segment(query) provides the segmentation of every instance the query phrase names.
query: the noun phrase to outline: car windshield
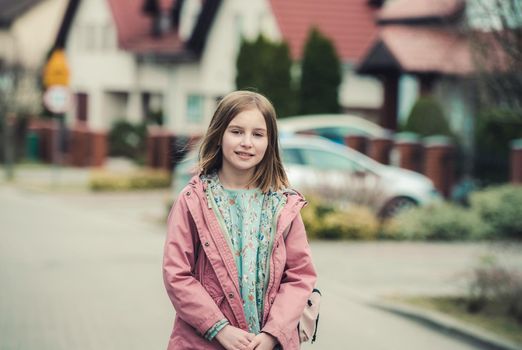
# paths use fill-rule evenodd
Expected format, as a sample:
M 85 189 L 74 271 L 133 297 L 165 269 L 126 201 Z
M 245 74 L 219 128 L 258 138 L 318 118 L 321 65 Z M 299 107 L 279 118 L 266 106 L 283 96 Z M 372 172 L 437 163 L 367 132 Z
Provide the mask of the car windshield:
M 283 161 L 287 164 L 297 164 L 309 166 L 313 168 L 327 170 L 358 171 L 363 171 L 364 169 L 361 165 L 345 156 L 332 152 L 320 149 L 308 148 L 302 147 L 304 148 L 283 148 Z

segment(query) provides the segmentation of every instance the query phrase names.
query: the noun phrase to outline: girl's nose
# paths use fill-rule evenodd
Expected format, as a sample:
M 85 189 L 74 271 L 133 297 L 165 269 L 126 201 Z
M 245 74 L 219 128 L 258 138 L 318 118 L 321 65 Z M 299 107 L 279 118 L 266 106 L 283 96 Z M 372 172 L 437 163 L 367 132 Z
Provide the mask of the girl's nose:
M 251 147 L 252 143 L 251 141 L 251 137 L 245 133 L 241 140 L 241 146 L 246 147 Z

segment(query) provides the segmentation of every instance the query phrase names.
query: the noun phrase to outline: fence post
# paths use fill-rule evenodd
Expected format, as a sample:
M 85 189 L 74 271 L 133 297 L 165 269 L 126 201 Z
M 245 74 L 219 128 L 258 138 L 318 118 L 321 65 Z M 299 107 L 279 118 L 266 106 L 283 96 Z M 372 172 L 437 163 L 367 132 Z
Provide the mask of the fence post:
M 437 135 L 424 138 L 425 155 L 424 166 L 424 174 L 432 180 L 437 190 L 446 198 L 448 198 L 451 192 L 452 187 L 454 184 L 454 148 L 450 140 L 447 136 Z
M 395 134 L 395 146 L 394 153 L 395 151 L 398 158 L 397 165 L 402 168 L 418 172 L 422 172 L 422 152 L 423 150 L 422 145 L 419 140 L 419 136 L 417 134 L 409 132 L 403 132 Z
M 367 152 L 367 147 L 368 139 L 366 136 L 357 134 L 352 134 L 345 137 L 345 144 L 349 147 L 361 153 L 366 154 Z
M 371 139 L 369 149 L 369 156 L 373 159 L 383 164 L 390 164 L 390 153 L 393 147 L 393 138 L 385 136 L 380 136 Z
M 522 184 L 522 138 L 511 141 L 511 182 L 514 184 Z

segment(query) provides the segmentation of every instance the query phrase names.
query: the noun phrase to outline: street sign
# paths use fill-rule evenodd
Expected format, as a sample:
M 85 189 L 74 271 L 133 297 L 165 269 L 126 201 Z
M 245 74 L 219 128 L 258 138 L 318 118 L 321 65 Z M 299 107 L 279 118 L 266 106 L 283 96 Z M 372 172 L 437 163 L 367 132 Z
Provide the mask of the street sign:
M 54 85 L 46 90 L 43 97 L 43 101 L 46 108 L 50 111 L 57 114 L 64 113 L 68 110 L 71 105 L 71 94 L 69 90 L 66 86 Z
M 55 49 L 51 55 L 44 69 L 44 76 L 43 78 L 45 87 L 49 87 L 55 85 L 61 85 L 65 86 L 69 85 L 69 70 L 64 50 L 62 49 Z

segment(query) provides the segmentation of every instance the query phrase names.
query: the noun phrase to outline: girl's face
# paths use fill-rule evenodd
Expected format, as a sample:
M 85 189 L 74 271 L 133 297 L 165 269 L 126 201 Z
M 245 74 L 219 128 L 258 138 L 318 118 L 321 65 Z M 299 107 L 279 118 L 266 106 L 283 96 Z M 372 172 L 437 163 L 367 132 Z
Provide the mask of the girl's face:
M 256 108 L 252 108 L 241 112 L 233 118 L 227 127 L 223 135 L 221 143 L 223 158 L 223 170 L 228 170 L 235 173 L 242 172 L 253 172 L 256 165 L 260 163 L 264 156 L 268 145 L 268 139 L 266 122 L 261 112 Z

